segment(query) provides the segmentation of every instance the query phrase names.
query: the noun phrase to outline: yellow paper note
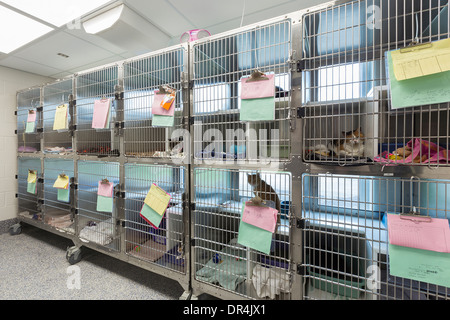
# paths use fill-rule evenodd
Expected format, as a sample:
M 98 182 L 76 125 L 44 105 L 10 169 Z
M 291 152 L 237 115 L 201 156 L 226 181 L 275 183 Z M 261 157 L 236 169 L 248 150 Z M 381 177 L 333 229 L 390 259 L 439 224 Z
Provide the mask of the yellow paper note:
M 62 175 L 58 175 L 58 177 L 53 186 L 54 188 L 63 189 L 67 189 L 68 187 L 69 181 L 69 177 L 65 175 L 61 176 Z
M 28 175 L 27 182 L 30 183 L 36 183 L 37 175 L 36 171 L 30 170 L 28 171 Z
M 409 47 L 394 51 L 391 53 L 394 69 L 394 73 L 397 80 L 400 81 L 430 75 L 447 71 L 450 71 L 450 39 L 446 39 L 430 43 L 427 43 Z
M 68 122 L 68 108 L 67 104 L 64 104 L 57 107 L 55 113 L 53 128 L 53 130 L 64 130 L 69 128 L 67 128 Z
M 163 215 L 168 205 L 171 198 L 171 196 L 164 191 L 164 190 L 157 186 L 158 185 L 153 184 L 150 189 L 144 201 L 146 204 L 159 214 Z

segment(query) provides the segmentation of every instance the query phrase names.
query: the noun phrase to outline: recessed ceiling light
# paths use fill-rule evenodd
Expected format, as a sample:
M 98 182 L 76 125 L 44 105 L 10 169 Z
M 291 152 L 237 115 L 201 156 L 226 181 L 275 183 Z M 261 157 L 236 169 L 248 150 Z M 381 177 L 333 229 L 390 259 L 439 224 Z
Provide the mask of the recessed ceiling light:
M 0 33 L 0 52 L 9 53 L 26 44 L 38 38 L 54 29 L 2 6 L 0 6 L 0 30 L 3 30 Z
M 5 3 L 24 12 L 58 27 L 60 27 L 98 8 L 107 3 L 111 2 L 111 0 L 79 0 L 75 1 L 71 0 L 42 0 L 38 1 L 34 0 L 33 1 L 27 0 L 1 0 Z

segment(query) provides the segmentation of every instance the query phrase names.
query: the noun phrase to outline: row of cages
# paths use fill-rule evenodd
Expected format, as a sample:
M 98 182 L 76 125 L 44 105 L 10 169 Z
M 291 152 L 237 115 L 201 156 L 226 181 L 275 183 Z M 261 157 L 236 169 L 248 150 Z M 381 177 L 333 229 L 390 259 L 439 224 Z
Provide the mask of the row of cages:
M 41 152 L 52 153 L 71 152 L 98 156 L 123 154 L 128 157 L 157 158 L 192 157 L 196 160 L 217 159 L 232 161 L 268 158 L 289 162 L 294 151 L 306 163 L 341 166 L 358 165 L 448 167 L 449 123 L 450 110 L 448 102 L 398 108 L 392 105 L 391 92 L 386 53 L 409 45 L 418 39 L 424 42 L 446 39 L 448 35 L 448 0 L 387 1 L 383 0 L 360 0 L 320 6 L 314 10 L 304 11 L 190 43 L 81 73 L 53 83 L 18 93 L 18 124 L 19 152 Z M 162 120 L 154 104 L 162 85 L 172 88 L 176 94 L 170 116 Z M 247 80 L 257 75 L 257 70 L 268 77 L 271 89 L 269 97 L 249 95 Z M 110 99 L 111 107 L 105 128 L 93 129 L 95 102 L 101 99 Z M 53 130 L 56 109 L 62 104 L 68 104 L 67 130 Z M 27 130 L 27 116 L 30 110 L 37 110 L 36 130 Z M 120 137 L 124 143 L 121 151 Z M 187 144 L 193 144 L 188 151 Z
M 163 268 L 168 276 L 191 278 L 193 292 L 211 293 L 223 297 L 287 300 L 298 299 L 334 299 L 403 300 L 450 299 L 450 289 L 438 281 L 403 277 L 392 270 L 387 220 L 388 214 L 413 214 L 447 220 L 450 213 L 450 180 L 353 175 L 319 174 L 304 173 L 299 180 L 289 172 L 197 167 L 192 170 L 192 181 L 187 167 L 138 163 L 119 164 L 115 162 L 20 157 L 18 180 L 19 219 L 65 233 L 81 241 L 82 245 L 94 244 L 96 249 L 114 253 L 128 261 L 137 260 L 151 270 Z M 243 223 L 244 210 L 256 195 L 263 199 L 267 206 L 277 210 L 275 228 L 272 233 Z M 150 224 L 141 213 L 151 184 L 157 184 L 172 197 L 159 225 Z M 110 208 L 99 196 L 100 183 L 105 179 L 113 183 Z M 70 180 L 66 197 L 54 186 L 54 182 L 63 172 Z M 37 179 L 34 187 L 27 181 L 30 169 L 36 172 Z M 301 198 L 301 207 L 296 209 L 295 198 Z
M 386 54 L 420 39 L 424 42 L 448 38 L 448 0 L 356 0 L 333 2 L 171 48 L 77 74 L 72 77 L 18 93 L 19 189 L 20 213 L 48 224 L 53 210 L 70 214 L 72 225 L 66 226 L 76 238 L 92 242 L 130 258 L 165 266 L 176 273 L 187 274 L 193 293 L 209 293 L 222 297 L 289 300 L 296 299 L 448 299 L 450 291 L 446 286 L 392 274 L 386 221 L 388 213 L 413 213 L 448 220 L 450 197 L 447 170 L 433 170 L 434 180 L 417 170 L 402 170 L 411 167 L 448 168 L 449 103 L 429 104 L 399 109 L 393 109 Z M 139 216 L 150 183 L 156 183 L 174 197 L 159 228 L 155 229 Z M 244 209 L 256 195 L 276 211 L 275 231 L 269 234 L 249 229 L 242 221 Z M 61 171 L 56 163 L 66 164 L 66 174 L 74 173 L 69 203 L 61 204 L 46 175 Z M 97 182 L 105 178 L 115 183 L 114 210 L 108 214 L 97 212 Z M 154 113 L 157 94 L 165 85 L 176 93 L 170 117 L 162 119 Z M 246 80 L 260 77 L 262 73 L 275 88 L 269 96 L 247 98 Z M 110 99 L 109 125 L 99 130 L 92 127 L 96 101 Z M 36 195 L 27 192 L 26 171 L 30 169 L 35 161 L 39 177 Z M 53 130 L 55 113 L 61 104 L 67 104 L 66 130 Z M 243 238 L 265 239 L 267 250 L 241 244 Z M 35 130 L 27 130 L 29 110 L 36 110 Z M 78 155 L 106 156 L 107 160 L 84 158 Z M 69 157 L 47 156 L 48 152 Z

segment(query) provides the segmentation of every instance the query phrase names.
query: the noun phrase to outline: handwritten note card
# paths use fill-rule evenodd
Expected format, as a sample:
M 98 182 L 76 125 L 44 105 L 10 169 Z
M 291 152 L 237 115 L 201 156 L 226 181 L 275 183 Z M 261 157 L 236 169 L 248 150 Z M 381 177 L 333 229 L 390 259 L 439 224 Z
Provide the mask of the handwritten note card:
M 32 170 L 29 170 L 28 173 L 27 182 L 30 183 L 36 183 L 37 175 L 36 171 Z
M 152 106 L 152 114 L 154 115 L 167 116 L 174 116 L 175 109 L 174 104 L 174 100 L 169 101 L 169 107 L 163 107 L 165 98 L 166 98 L 166 94 L 159 94 L 159 91 L 156 91 L 154 96 L 154 100 Z
M 58 177 L 55 182 L 53 186 L 54 188 L 63 189 L 67 189 L 69 184 L 69 177 L 66 175 L 58 175 Z
M 396 214 L 387 214 L 388 224 L 388 231 L 390 244 L 407 247 L 433 251 L 450 253 L 450 231 L 448 219 L 439 219 L 424 217 L 420 217 L 415 218 L 407 216 L 403 216 Z
M 68 129 L 68 105 L 66 104 L 62 104 L 64 105 L 61 105 L 56 108 L 53 126 L 53 130 L 64 130 Z
M 248 224 L 250 224 L 270 232 L 275 232 L 278 210 L 268 207 L 257 206 L 251 205 L 248 201 L 245 205 L 242 218 L 242 221 Z
M 241 78 L 241 99 L 253 99 L 273 97 L 275 96 L 275 74 L 266 74 L 265 76 L 270 80 L 251 81 L 253 82 L 247 81 L 251 77 L 245 77 Z
M 450 71 L 450 39 L 446 39 L 431 43 L 427 43 L 392 51 L 392 57 L 395 76 L 398 81 L 405 80 L 430 75 L 447 71 Z
M 36 120 L 36 112 L 33 110 L 29 110 L 27 120 L 27 122 L 35 122 Z
M 99 196 L 108 197 L 112 197 L 113 195 L 114 184 L 111 182 L 107 182 L 99 181 L 98 184 L 98 194 Z
M 152 184 L 152 185 L 144 201 L 147 205 L 160 215 L 162 216 L 167 208 L 169 204 L 171 198 L 172 197 L 168 194 L 162 189 L 155 184 Z
M 243 221 L 245 206 L 243 206 L 241 213 L 241 219 L 239 227 L 238 240 L 237 242 L 242 245 L 264 253 L 270 254 L 271 245 L 272 241 L 273 233 L 271 232 L 247 223 Z

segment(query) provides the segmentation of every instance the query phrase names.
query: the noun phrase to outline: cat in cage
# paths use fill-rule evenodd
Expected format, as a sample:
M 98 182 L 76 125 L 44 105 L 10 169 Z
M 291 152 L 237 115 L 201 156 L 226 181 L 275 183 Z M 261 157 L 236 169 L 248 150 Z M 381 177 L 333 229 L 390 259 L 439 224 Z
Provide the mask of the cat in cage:
M 281 202 L 279 197 L 273 187 L 266 182 L 262 179 L 259 173 L 254 174 L 247 174 L 247 182 L 251 185 L 254 194 L 259 197 L 264 201 L 268 202 L 269 200 L 275 204 L 275 209 L 280 213 L 281 211 Z M 280 214 L 277 214 L 277 223 L 280 223 Z
M 313 151 L 321 155 L 328 156 L 334 156 L 341 157 L 339 156 L 356 157 L 364 157 L 364 146 L 365 136 L 361 128 L 356 128 L 358 129 L 347 132 L 342 132 L 344 139 L 336 139 L 329 142 L 328 145 L 316 145 Z

